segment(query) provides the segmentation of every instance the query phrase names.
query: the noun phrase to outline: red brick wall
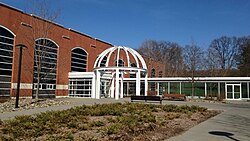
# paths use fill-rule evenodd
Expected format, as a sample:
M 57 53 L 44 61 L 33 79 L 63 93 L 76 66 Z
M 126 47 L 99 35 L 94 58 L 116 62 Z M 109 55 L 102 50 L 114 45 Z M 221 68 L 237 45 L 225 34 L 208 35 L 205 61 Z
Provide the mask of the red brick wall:
M 57 67 L 57 85 L 68 85 L 68 72 L 71 71 L 71 50 L 76 47 L 80 47 L 84 49 L 88 54 L 88 58 L 87 71 L 93 71 L 94 62 L 98 54 L 99 54 L 104 50 L 112 46 L 111 44 L 98 40 L 88 36 L 60 26 L 53 24 L 49 33 L 48 38 L 52 40 L 59 46 L 58 50 Z M 23 50 L 23 57 L 21 79 L 21 83 L 32 83 L 33 81 L 34 48 L 27 40 L 27 36 L 31 35 L 32 33 L 31 27 L 25 26 L 20 23 L 25 23 L 30 25 L 34 28 L 39 28 L 45 21 L 40 19 L 36 20 L 30 15 L 24 13 L 20 11 L 7 7 L 3 5 L 0 5 L 0 25 L 5 27 L 12 31 L 16 36 L 14 40 L 14 46 L 21 43 L 27 45 L 28 49 Z M 17 75 L 19 56 L 19 50 L 14 47 L 13 50 L 12 83 L 17 83 Z M 32 90 L 21 89 L 20 94 L 22 96 L 31 96 Z M 57 90 L 56 95 L 64 96 L 68 94 L 68 90 Z M 15 89 L 11 90 L 11 95 L 14 96 L 15 94 Z M 70 37 L 68 39 L 62 37 L 64 36 Z M 95 45 L 95 47 L 91 47 L 91 45 Z
M 153 69 L 155 69 L 155 77 L 159 77 L 159 72 L 162 71 L 162 77 L 166 76 L 165 75 L 165 64 L 162 63 L 158 61 L 154 61 L 154 60 L 150 58 L 144 57 L 144 59 L 147 65 L 148 71 L 148 77 L 153 77 L 151 76 L 152 70 Z
M 99 54 L 106 49 L 112 46 L 111 44 L 102 41 L 72 30 L 63 27 L 55 24 L 53 24 L 48 36 L 48 38 L 55 42 L 58 46 L 57 65 L 57 76 L 56 85 L 68 85 L 68 74 L 71 70 L 71 50 L 76 47 L 80 47 L 84 49 L 88 54 L 88 58 L 87 71 L 92 73 L 93 69 L 94 63 L 98 54 Z M 23 50 L 23 57 L 21 79 L 21 83 L 33 84 L 33 78 L 34 50 L 33 45 L 27 42 L 27 36 L 32 35 L 32 31 L 31 27 L 22 25 L 21 23 L 25 23 L 32 26 L 32 28 L 36 28 L 39 29 L 46 21 L 40 19 L 34 20 L 35 18 L 30 15 L 4 5 L 0 4 L 0 25 L 5 27 L 12 31 L 16 35 L 14 40 L 12 74 L 12 83 L 17 83 L 17 75 L 19 56 L 19 49 L 15 48 L 15 45 L 21 43 L 27 45 L 28 49 Z M 159 62 L 154 61 L 148 58 L 144 58 L 147 64 L 149 76 L 150 78 L 152 68 L 156 68 L 156 77 L 160 76 L 158 75 L 159 71 L 164 71 L 165 66 Z M 32 95 L 32 89 L 21 89 L 20 94 L 21 96 L 25 96 L 27 97 Z M 57 90 L 56 93 L 57 96 L 67 96 L 69 91 L 65 90 Z M 11 89 L 11 96 L 15 96 L 16 89 Z M 63 38 L 64 35 L 70 38 Z M 124 56 L 123 52 L 120 56 Z M 93 44 L 96 47 L 92 47 Z M 35 38 L 40 38 L 39 36 Z

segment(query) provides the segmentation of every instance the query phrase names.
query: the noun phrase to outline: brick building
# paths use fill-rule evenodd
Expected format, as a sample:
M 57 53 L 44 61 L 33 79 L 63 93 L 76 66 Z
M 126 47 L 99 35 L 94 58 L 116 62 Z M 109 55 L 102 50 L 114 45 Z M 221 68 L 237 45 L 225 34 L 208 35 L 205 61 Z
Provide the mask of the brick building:
M 98 55 L 104 50 L 113 46 L 112 44 L 92 37 L 82 33 L 55 23 L 47 21 L 31 14 L 27 14 L 22 11 L 7 5 L 0 3 L 0 96 L 15 96 L 17 84 L 17 76 L 19 57 L 19 49 L 14 46 L 18 44 L 24 44 L 28 48 L 23 50 L 23 55 L 20 91 L 20 95 L 24 97 L 30 97 L 35 94 L 36 89 L 39 87 L 40 90 L 40 96 L 47 96 L 51 97 L 62 96 L 68 96 L 69 90 L 69 83 L 68 72 L 93 72 L 94 63 Z M 164 75 L 165 66 L 148 58 L 144 58 L 148 66 L 149 73 L 149 77 L 160 77 Z M 38 73 L 38 66 L 36 59 L 37 54 L 42 51 L 46 53 L 45 58 L 42 64 L 41 73 Z M 51 27 L 46 36 L 42 36 L 38 34 L 34 34 L 34 31 L 45 30 L 42 28 L 46 25 Z M 42 78 L 39 86 L 35 84 L 38 80 L 38 74 L 44 75 L 39 77 Z M 32 43 L 29 41 L 35 41 Z

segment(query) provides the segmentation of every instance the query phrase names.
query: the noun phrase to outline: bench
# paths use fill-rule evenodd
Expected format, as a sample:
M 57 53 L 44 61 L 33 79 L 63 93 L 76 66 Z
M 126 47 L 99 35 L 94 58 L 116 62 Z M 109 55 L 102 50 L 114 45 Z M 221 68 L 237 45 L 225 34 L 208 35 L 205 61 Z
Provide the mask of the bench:
M 186 95 L 184 94 L 170 94 L 164 93 L 162 96 L 163 99 L 172 100 L 181 100 L 186 101 Z
M 144 102 L 151 101 L 159 101 L 161 105 L 162 103 L 162 98 L 159 96 L 131 96 L 131 102 L 138 101 L 146 101 Z

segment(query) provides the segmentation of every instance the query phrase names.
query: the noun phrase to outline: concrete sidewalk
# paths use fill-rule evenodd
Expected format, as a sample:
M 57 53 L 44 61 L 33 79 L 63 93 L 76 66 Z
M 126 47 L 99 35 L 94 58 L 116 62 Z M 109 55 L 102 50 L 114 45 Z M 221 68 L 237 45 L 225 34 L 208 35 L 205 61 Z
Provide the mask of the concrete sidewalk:
M 187 105 L 196 105 L 209 108 L 207 109 L 223 110 L 224 112 L 204 122 L 203 122 L 180 135 L 175 137 L 173 137 L 165 141 L 246 141 L 250 140 L 250 102 L 231 102 L 228 104 L 219 103 L 197 102 L 170 101 L 163 101 L 163 104 Z M 130 99 L 126 98 L 118 100 L 110 99 L 102 99 L 98 100 L 94 99 L 69 98 L 68 98 L 66 99 L 72 103 L 68 105 L 54 106 L 43 108 L 38 108 L 27 110 L 19 111 L 4 113 L 0 113 L 0 119 L 4 120 L 12 118 L 16 116 L 23 115 L 29 115 L 36 114 L 50 110 L 62 110 L 71 108 L 75 106 L 79 106 L 85 104 L 85 105 L 102 104 L 107 103 L 122 102 L 122 103 L 130 101 Z
M 222 113 L 206 121 L 201 123 L 182 134 L 178 136 L 173 137 L 165 141 L 249 141 L 250 139 L 250 102 L 231 102 L 233 103 L 225 104 L 221 104 L 195 103 L 195 105 L 198 105 L 210 108 L 210 109 L 214 109 L 225 110 Z

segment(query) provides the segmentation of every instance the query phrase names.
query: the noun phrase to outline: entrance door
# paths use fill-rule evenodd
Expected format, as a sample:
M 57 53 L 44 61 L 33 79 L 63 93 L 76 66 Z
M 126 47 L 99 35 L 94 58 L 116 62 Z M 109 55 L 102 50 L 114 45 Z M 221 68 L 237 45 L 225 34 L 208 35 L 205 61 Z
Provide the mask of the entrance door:
M 240 100 L 241 98 L 241 84 L 226 84 L 226 99 L 233 100 Z

